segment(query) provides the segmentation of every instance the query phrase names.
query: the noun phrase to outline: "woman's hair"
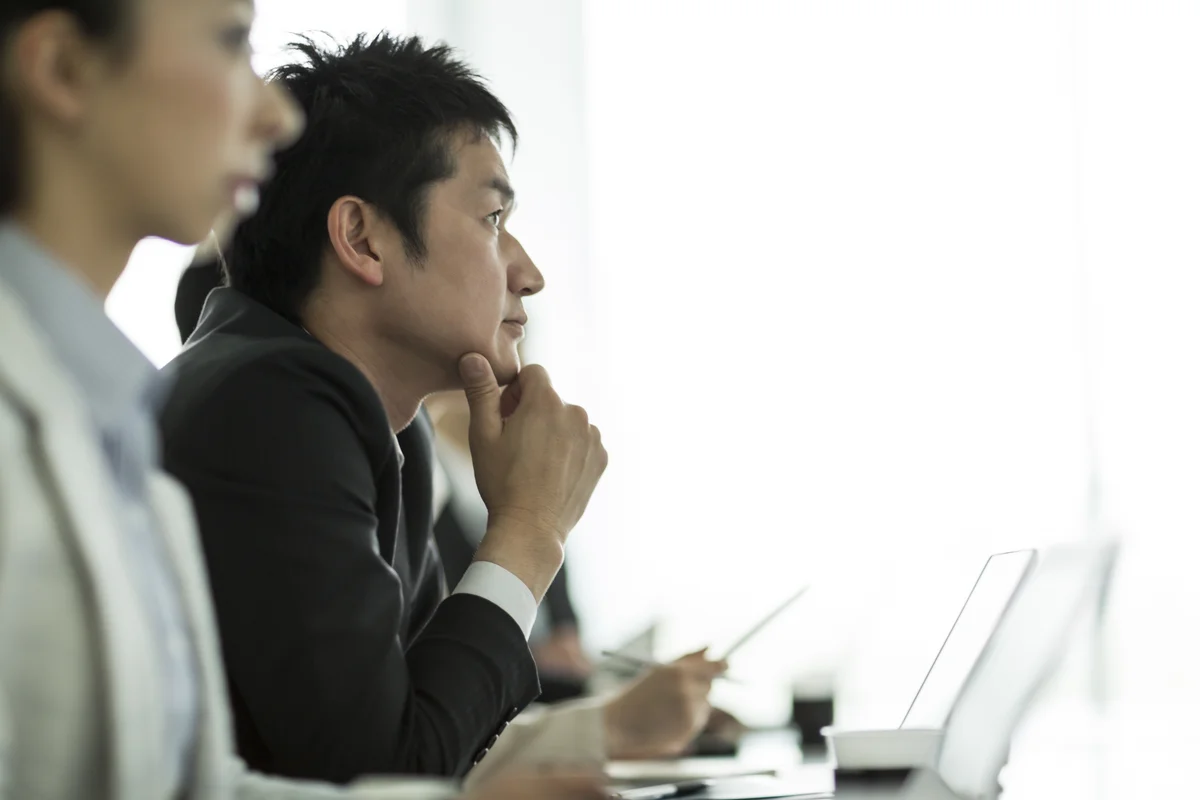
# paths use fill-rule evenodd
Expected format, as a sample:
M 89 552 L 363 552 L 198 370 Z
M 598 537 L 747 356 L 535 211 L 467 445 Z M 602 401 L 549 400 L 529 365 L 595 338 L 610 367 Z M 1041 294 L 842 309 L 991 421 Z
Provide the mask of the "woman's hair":
M 74 17 L 83 32 L 91 38 L 120 46 L 125 42 L 129 26 L 131 0 L 4 0 L 0 5 L 0 79 L 5 74 L 12 41 L 19 28 L 34 16 L 47 11 L 62 11 Z M 21 187 L 20 162 L 20 128 L 14 105 L 8 93 L 9 89 L 0 80 L 0 216 L 9 213 L 17 201 Z

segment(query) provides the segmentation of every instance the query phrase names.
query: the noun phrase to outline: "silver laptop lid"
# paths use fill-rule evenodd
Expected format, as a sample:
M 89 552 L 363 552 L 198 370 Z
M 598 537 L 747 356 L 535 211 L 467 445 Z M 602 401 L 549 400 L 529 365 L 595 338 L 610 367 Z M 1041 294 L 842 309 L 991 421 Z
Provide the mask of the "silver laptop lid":
M 1025 581 L 975 664 L 947 720 L 936 770 L 949 788 L 962 798 L 981 800 L 995 796 L 998 776 L 1007 758 L 1011 737 L 1042 684 L 1051 674 L 1063 656 L 1075 623 L 1100 604 L 1118 551 L 1114 541 L 1062 545 L 1043 551 L 1033 575 Z
M 901 723 L 900 728 L 937 730 L 943 727 L 973 667 L 999 623 L 1021 583 L 1032 571 L 1037 553 L 1031 549 L 994 554 L 988 558 Z

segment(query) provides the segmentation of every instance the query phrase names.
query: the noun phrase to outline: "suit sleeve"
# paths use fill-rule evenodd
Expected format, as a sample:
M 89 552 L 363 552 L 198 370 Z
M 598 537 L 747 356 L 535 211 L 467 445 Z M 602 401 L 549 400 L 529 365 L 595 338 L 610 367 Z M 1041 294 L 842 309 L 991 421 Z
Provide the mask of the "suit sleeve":
M 253 362 L 205 393 L 203 413 L 193 415 L 186 430 L 169 435 L 166 464 L 191 490 L 197 510 L 232 692 L 268 749 L 273 770 L 284 776 L 345 782 L 362 775 L 400 772 L 449 776 L 464 774 L 491 736 L 538 694 L 536 671 L 519 626 L 497 606 L 481 598 L 459 595 L 444 600 L 407 652 L 399 637 L 402 597 L 397 574 L 378 553 L 374 474 L 356 417 L 355 396 L 327 374 L 318 357 L 300 355 Z
M 607 749 L 603 719 L 605 699 L 592 698 L 552 706 L 522 714 L 509 726 L 488 755 L 467 775 L 466 788 L 473 788 L 499 774 L 515 768 L 540 768 L 556 765 L 561 766 L 601 768 L 607 763 Z

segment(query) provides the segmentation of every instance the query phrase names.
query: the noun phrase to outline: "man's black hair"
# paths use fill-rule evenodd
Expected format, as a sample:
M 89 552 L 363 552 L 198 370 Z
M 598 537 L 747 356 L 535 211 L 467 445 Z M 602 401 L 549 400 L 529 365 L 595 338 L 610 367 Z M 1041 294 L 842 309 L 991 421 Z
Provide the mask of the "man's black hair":
M 291 46 L 303 59 L 279 68 L 270 75 L 292 93 L 306 114 L 306 129 L 298 141 L 277 156 L 275 176 L 263 190 L 258 214 L 240 224 L 225 255 L 228 283 L 289 319 L 297 320 L 303 304 L 318 283 L 321 256 L 329 244 L 326 218 L 334 201 L 347 194 L 363 198 L 397 226 L 410 256 L 419 261 L 427 252 L 422 234 L 426 197 L 430 185 L 453 176 L 456 166 L 451 144 L 460 130 L 498 140 L 505 133 L 515 146 L 517 134 L 510 112 L 447 45 L 425 46 L 418 37 L 399 38 L 383 33 L 371 38 L 361 34 L 348 44 L 325 49 L 309 38 Z
M 0 5 L 0 78 L 8 58 L 12 40 L 20 26 L 36 15 L 48 11 L 62 11 L 74 16 L 84 34 L 98 40 L 120 41 L 128 26 L 131 3 L 126 0 L 1 0 Z M 0 83 L 0 216 L 11 212 L 21 190 L 19 125 L 11 99 L 6 94 L 5 87 Z

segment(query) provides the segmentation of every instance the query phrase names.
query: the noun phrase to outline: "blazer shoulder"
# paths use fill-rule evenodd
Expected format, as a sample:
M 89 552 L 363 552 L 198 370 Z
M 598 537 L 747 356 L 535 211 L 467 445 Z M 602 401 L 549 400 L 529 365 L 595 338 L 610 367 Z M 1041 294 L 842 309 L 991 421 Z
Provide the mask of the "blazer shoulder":
M 188 383 L 200 375 L 218 377 L 222 382 L 246 380 L 259 371 L 285 382 L 289 375 L 296 381 L 306 377 L 317 377 L 343 386 L 350 392 L 374 395 L 374 389 L 364 375 L 349 361 L 315 341 L 293 337 L 275 337 L 261 338 L 217 333 L 191 344 L 164 368 L 176 382 Z
M 334 406 L 364 432 L 389 432 L 390 428 L 382 402 L 366 376 L 346 359 L 316 342 L 292 337 L 258 339 L 236 336 L 212 336 L 192 345 L 166 367 L 172 386 L 163 414 L 165 433 L 178 423 L 193 423 L 230 404 L 262 409 L 265 414 L 318 404 Z
M 63 369 L 43 335 L 18 298 L 0 280 L 0 402 L 5 402 L 32 424 L 34 418 L 50 415 L 58 419 L 83 419 L 85 410 L 74 383 Z

